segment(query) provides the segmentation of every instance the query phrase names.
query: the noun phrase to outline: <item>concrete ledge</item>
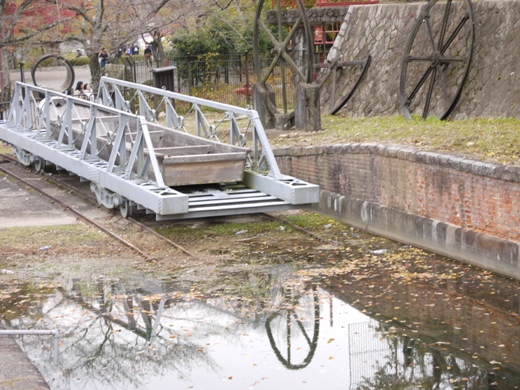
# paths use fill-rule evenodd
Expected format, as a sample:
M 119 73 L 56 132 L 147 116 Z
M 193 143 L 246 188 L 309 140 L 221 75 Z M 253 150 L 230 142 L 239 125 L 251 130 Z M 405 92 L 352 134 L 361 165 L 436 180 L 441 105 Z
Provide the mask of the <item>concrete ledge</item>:
M 520 244 L 486 235 L 449 224 L 407 213 L 362 200 L 350 199 L 344 196 L 327 191 L 321 191 L 319 206 L 315 206 L 315 211 L 328 215 L 345 223 L 368 231 L 375 234 L 413 245 L 496 272 L 503 275 L 515 278 L 520 280 Z
M 274 150 L 275 155 L 278 157 L 320 156 L 324 154 L 372 154 L 384 157 L 393 158 L 402 160 L 458 170 L 458 171 L 491 178 L 516 182 L 520 182 L 520 167 L 489 163 L 469 159 L 461 156 L 445 154 L 435 152 L 421 151 L 412 147 L 406 146 L 392 145 L 381 143 L 351 143 L 342 145 L 320 146 L 287 147 Z
M 389 238 L 421 247 L 449 257 L 467 262 L 520 280 L 520 168 L 472 160 L 464 157 L 420 150 L 407 146 L 370 143 L 352 143 L 338 145 L 286 148 L 274 151 L 282 172 L 319 185 L 321 190 L 319 212 L 330 215 L 346 223 Z
M 22 351 L 12 336 L 0 336 L 0 390 L 48 390 L 49 387 L 40 373 L 33 365 L 26 355 Z

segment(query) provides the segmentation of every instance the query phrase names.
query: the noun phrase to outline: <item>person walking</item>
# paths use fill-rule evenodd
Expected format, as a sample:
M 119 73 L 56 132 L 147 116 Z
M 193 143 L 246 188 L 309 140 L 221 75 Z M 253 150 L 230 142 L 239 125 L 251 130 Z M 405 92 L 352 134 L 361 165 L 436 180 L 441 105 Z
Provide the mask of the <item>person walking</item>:
M 101 52 L 99 54 L 100 62 L 101 60 L 100 65 L 101 69 L 105 68 L 105 67 L 108 62 L 108 54 L 106 50 L 106 48 L 102 48 Z
M 147 45 L 147 46 L 144 51 L 144 53 L 145 63 L 147 67 L 152 67 L 152 50 L 151 45 Z

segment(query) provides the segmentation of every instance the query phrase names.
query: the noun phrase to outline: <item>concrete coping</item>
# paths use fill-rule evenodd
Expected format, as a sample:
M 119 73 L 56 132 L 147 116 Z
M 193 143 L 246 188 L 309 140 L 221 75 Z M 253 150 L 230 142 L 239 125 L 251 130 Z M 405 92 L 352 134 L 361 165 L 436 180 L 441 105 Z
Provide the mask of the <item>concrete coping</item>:
M 374 143 L 350 143 L 325 146 L 309 146 L 277 148 L 273 149 L 275 156 L 280 157 L 321 155 L 326 154 L 373 154 L 379 156 L 398 159 L 422 164 L 435 165 L 468 173 L 498 179 L 515 182 L 520 182 L 520 167 L 481 161 L 468 158 L 464 156 L 420 150 L 410 146 L 405 146 L 392 144 Z

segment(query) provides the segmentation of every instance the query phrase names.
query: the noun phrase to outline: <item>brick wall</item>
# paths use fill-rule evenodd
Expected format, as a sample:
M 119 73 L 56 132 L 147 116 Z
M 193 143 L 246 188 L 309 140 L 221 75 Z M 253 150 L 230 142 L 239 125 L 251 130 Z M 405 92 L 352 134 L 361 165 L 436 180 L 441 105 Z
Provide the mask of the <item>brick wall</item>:
M 320 185 L 322 192 L 319 211 L 336 216 L 345 222 L 391 238 L 410 243 L 520 279 L 520 168 L 484 163 L 453 156 L 388 145 L 355 143 L 351 144 L 320 147 L 286 148 L 274 150 L 283 173 Z

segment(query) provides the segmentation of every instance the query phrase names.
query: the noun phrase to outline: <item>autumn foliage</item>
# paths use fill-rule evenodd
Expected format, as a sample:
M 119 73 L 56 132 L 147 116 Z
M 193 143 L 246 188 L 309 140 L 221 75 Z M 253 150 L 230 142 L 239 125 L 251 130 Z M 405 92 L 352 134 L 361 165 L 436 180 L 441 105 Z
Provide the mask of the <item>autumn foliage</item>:
M 68 1 L 42 0 L 34 0 L 30 1 L 26 0 L 17 0 L 13 1 L 6 1 L 3 6 L 2 15 L 4 30 L 10 32 L 9 36 L 16 41 L 36 34 L 40 31 L 59 25 L 59 33 L 65 34 L 71 31 L 72 25 L 66 22 L 75 18 L 77 14 L 67 9 Z

